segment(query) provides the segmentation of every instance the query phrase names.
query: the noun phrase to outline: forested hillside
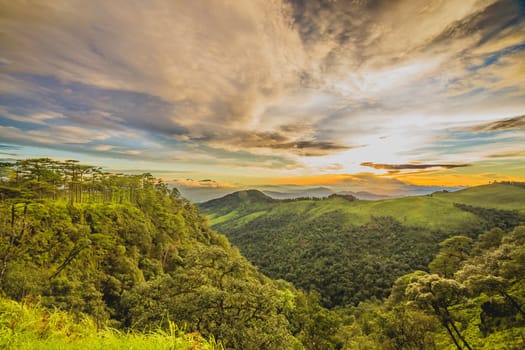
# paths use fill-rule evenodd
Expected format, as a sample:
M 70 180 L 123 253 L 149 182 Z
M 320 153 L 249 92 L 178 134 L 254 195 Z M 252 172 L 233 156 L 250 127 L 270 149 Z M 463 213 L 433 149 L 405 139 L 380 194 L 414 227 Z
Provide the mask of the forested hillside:
M 479 233 L 497 227 L 508 231 L 525 221 L 525 188 L 518 184 L 499 183 L 452 192 L 438 192 L 430 195 L 375 201 L 363 201 L 351 196 L 334 195 L 324 199 L 274 200 L 257 191 L 242 191 L 199 205 L 208 214 L 213 228 L 226 234 L 246 257 L 272 278 L 282 278 L 292 282 L 298 287 L 319 292 L 323 304 L 328 307 L 356 304 L 373 297 L 384 298 L 389 295 L 392 283 L 400 276 L 413 270 L 425 269 L 437 251 L 439 242 L 451 236 L 459 234 L 475 238 Z
M 100 330 L 109 327 L 125 330 L 147 331 L 168 328 L 171 321 L 190 332 L 197 332 L 204 337 L 218 339 L 226 348 L 245 349 L 278 349 L 302 347 L 298 327 L 300 317 L 301 294 L 288 284 L 274 282 L 260 273 L 230 245 L 225 237 L 209 229 L 195 206 L 179 196 L 178 191 L 147 174 L 134 176 L 101 172 L 98 168 L 80 165 L 75 161 L 58 162 L 47 159 L 32 159 L 2 164 L 0 195 L 0 290 L 4 297 L 24 303 L 36 303 L 44 307 L 66 310 L 78 318 L 88 314 Z M 15 322 L 7 322 L 0 326 L 10 328 Z
M 383 303 L 375 301 L 362 303 L 350 311 L 356 319 L 351 327 L 353 336 L 348 339 L 348 349 L 482 349 L 486 350 L 501 349 L 519 350 L 525 347 L 525 226 L 518 226 L 511 232 L 495 229 L 480 234 L 477 239 L 459 235 L 451 237 L 440 243 L 438 253 L 425 271 L 414 271 L 397 279 L 387 300 Z

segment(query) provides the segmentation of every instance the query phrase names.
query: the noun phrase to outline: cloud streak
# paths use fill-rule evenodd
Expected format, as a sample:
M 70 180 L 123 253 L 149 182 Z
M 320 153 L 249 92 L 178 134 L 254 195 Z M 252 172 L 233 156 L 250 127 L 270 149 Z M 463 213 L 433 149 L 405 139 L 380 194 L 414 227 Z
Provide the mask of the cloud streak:
M 476 132 L 489 132 L 506 130 L 519 129 L 525 129 L 525 115 L 520 115 L 522 116 L 518 116 L 506 119 L 499 120 L 472 127 L 470 130 Z
M 181 179 L 167 180 L 171 183 L 178 187 L 191 188 L 234 188 L 234 185 L 226 182 L 221 182 L 211 179 L 195 180 L 187 178 L 188 179 Z
M 413 170 L 438 169 L 449 169 L 465 167 L 470 166 L 470 164 L 385 164 L 370 162 L 364 162 L 360 164 L 362 166 L 371 167 L 375 169 L 382 169 L 390 171 Z
M 523 150 L 517 150 L 504 152 L 498 153 L 493 153 L 486 156 L 488 158 L 521 158 L 525 157 L 525 149 L 521 149 Z

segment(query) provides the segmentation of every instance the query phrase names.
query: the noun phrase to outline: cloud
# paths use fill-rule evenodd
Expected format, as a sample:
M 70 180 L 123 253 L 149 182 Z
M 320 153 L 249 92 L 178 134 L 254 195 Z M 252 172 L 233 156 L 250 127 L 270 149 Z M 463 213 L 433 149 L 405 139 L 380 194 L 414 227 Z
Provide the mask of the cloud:
M 364 159 L 374 164 L 408 164 L 425 159 L 445 166 L 464 156 L 451 142 L 444 153 L 432 144 L 436 134 L 447 135 L 449 127 L 496 123 L 499 115 L 520 115 L 525 107 L 524 60 L 525 24 L 523 7 L 517 2 L 508 0 L 423 1 L 357 0 L 258 0 L 248 1 L 202 0 L 176 2 L 165 0 L 143 1 L 75 1 L 57 0 L 25 2 L 7 1 L 0 3 L 0 136 L 14 144 L 35 146 L 147 161 L 171 161 L 210 169 L 243 168 L 306 172 L 322 168 L 328 172 L 336 170 L 316 164 L 316 157 L 332 157 L 324 164 L 360 164 Z M 372 143 L 378 147 L 363 147 L 366 158 L 352 150 Z
M 525 128 L 525 114 L 520 116 L 513 117 L 511 118 L 503 119 L 492 122 L 487 123 L 471 127 L 469 130 L 476 132 L 489 132 L 506 130 L 517 129 L 521 129 Z
M 4 106 L 0 106 L 0 116 L 7 119 L 18 122 L 25 123 L 41 125 L 45 125 L 53 120 L 65 118 L 65 116 L 55 112 L 48 111 L 44 113 L 37 113 L 30 115 L 26 115 L 24 116 L 10 112 L 8 108 Z
M 62 124 L 66 123 L 89 128 L 120 130 L 132 129 L 145 130 L 166 135 L 180 134 L 183 130 L 181 126 L 168 120 L 175 108 L 173 104 L 158 97 L 143 93 L 103 88 L 81 82 L 74 82 L 62 81 L 54 77 L 28 74 L 16 73 L 16 80 L 33 86 L 33 90 L 29 90 L 22 94 L 4 94 L 0 96 L 0 102 L 3 106 L 0 110 L 0 115 L 12 120 L 25 123 L 43 125 Z M 148 118 L 149 114 L 153 118 Z
M 22 148 L 19 146 L 10 145 L 6 144 L 0 144 L 0 149 L 9 150 L 18 150 Z
M 457 18 L 446 27 L 438 36 L 434 38 L 433 43 L 445 43 L 462 38 L 474 37 L 476 40 L 475 46 L 481 46 L 490 41 L 508 28 L 516 29 L 514 27 L 519 21 L 521 11 L 520 6 L 513 1 L 508 0 L 496 1 L 477 2 L 481 5 L 474 4 L 473 11 L 460 18 Z M 464 6 L 458 4 L 460 8 Z M 498 20 L 502 18 L 506 20 Z
M 356 148 L 362 146 L 350 146 L 330 141 L 320 141 L 315 139 L 307 126 L 301 125 L 280 125 L 278 131 L 236 131 L 206 132 L 199 140 L 217 148 L 225 148 L 231 150 L 241 150 L 245 149 L 252 150 L 263 149 L 281 151 L 302 156 L 321 156 Z
M 222 182 L 210 179 L 196 180 L 187 178 L 185 179 L 180 179 L 166 180 L 168 184 L 172 185 L 179 190 L 182 196 L 194 202 L 202 202 L 223 196 L 227 194 L 242 189 L 240 187 L 228 182 Z
M 273 148 L 280 149 L 290 149 L 296 151 L 300 154 L 308 156 L 314 156 L 324 155 L 330 153 L 334 151 L 339 151 L 351 149 L 357 147 L 352 147 L 341 145 L 335 144 L 337 143 L 323 141 L 319 142 L 315 141 L 296 141 L 298 142 L 293 142 L 274 145 Z
M 190 129 L 190 138 L 208 127 L 225 125 L 233 128 L 252 118 L 258 104 L 270 99 L 285 85 L 296 79 L 296 65 L 301 63 L 300 43 L 286 21 L 286 7 L 266 1 L 254 1 L 249 4 L 237 3 L 233 7 L 222 1 L 196 1 L 183 5 L 167 1 L 156 1 L 146 4 L 138 2 L 126 3 L 125 9 L 117 3 L 97 2 L 79 3 L 56 1 L 30 9 L 25 5 L 13 3 L 4 5 L 2 28 L 6 34 L 2 40 L 3 52 L 9 62 L 4 68 L 10 74 L 21 71 L 38 76 L 54 75 L 62 81 L 76 82 L 106 90 L 126 91 L 160 98 L 179 107 L 168 116 L 157 115 L 150 121 L 181 124 Z M 36 62 L 30 57 L 40 57 Z
M 443 189 L 454 190 L 460 188 L 456 186 L 449 187 L 417 185 L 387 176 L 381 176 L 367 172 L 362 172 L 353 174 L 337 174 L 309 176 L 298 178 L 283 178 L 274 180 L 274 183 L 259 187 L 266 189 L 270 189 L 276 191 L 280 188 L 284 191 L 292 189 L 308 188 L 314 186 L 320 186 L 327 187 L 335 192 L 346 191 L 371 191 L 374 193 L 389 196 L 397 196 L 416 195 L 429 193 Z
M 2 144 L 0 144 L 0 155 L 14 157 L 18 156 L 16 152 L 20 150 L 22 148 L 18 146 L 17 146 Z M 4 161 L 11 161 L 9 160 L 1 160 Z
M 239 146 L 243 146 L 251 148 L 268 148 L 276 150 L 286 150 L 299 155 L 308 156 L 320 156 L 353 148 L 349 146 L 341 145 L 332 142 L 309 140 L 303 140 L 291 141 L 278 135 L 270 136 L 266 134 L 256 134 L 254 139 L 248 140 L 244 139 L 241 143 L 238 143 Z
M 495 153 L 489 154 L 484 157 L 489 158 L 525 158 L 525 149 L 521 149 L 523 150 L 513 150 L 505 152 Z
M 234 188 L 234 185 L 226 182 L 220 182 L 213 180 L 209 179 L 197 180 L 187 178 L 185 179 L 178 179 L 168 180 L 168 182 L 178 187 L 178 186 L 188 188 Z
M 333 163 L 323 167 L 319 167 L 318 170 L 322 172 L 331 171 L 331 172 L 340 171 L 344 169 L 344 167 L 342 164 L 338 163 Z
M 505 22 L 501 19 L 516 15 L 516 5 L 506 1 L 503 5 L 496 8 L 491 5 L 497 1 L 481 1 L 472 0 L 457 2 L 446 2 L 433 0 L 420 3 L 409 1 L 362 1 L 358 0 L 340 1 L 309 1 L 297 0 L 292 2 L 294 10 L 294 22 L 308 51 L 314 60 L 320 60 L 322 69 L 337 72 L 350 68 L 359 69 L 366 66 L 373 68 L 389 66 L 404 62 L 431 49 L 437 50 L 437 45 L 445 41 L 449 48 L 468 35 L 451 35 L 457 32 L 462 23 L 470 23 L 471 34 L 477 37 L 485 22 L 473 23 L 478 13 L 486 13 L 493 16 L 489 19 L 497 19 L 490 29 L 499 30 Z M 500 11 L 507 8 L 506 12 Z
M 95 133 L 88 130 L 72 126 L 57 126 L 44 130 L 31 130 L 27 131 L 14 127 L 8 127 L 0 126 L 0 135 L 4 140 L 26 144 L 69 144 L 84 144 L 89 143 L 94 140 L 104 140 L 108 138 L 108 134 Z
M 415 170 L 434 169 L 450 169 L 470 166 L 470 164 L 385 164 L 369 162 L 364 162 L 360 164 L 362 166 L 371 167 L 375 169 L 382 169 L 390 171 Z

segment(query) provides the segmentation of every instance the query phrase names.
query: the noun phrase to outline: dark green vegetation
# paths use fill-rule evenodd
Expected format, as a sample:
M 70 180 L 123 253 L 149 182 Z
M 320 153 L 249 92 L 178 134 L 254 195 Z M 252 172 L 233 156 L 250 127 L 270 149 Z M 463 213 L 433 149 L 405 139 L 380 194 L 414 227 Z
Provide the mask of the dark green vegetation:
M 424 270 L 437 251 L 439 242 L 453 235 L 460 234 L 473 238 L 481 232 L 497 227 L 508 231 L 525 220 L 525 188 L 514 184 L 494 184 L 467 189 L 455 193 L 439 192 L 431 195 L 376 201 L 362 201 L 350 196 L 333 195 L 325 199 L 274 200 L 257 191 L 242 191 L 199 205 L 209 215 L 213 228 L 226 234 L 232 243 L 238 246 L 244 255 L 270 277 L 288 280 L 300 288 L 320 292 L 322 304 L 328 307 L 353 305 L 373 297 L 382 299 L 388 296 L 393 282 L 400 276 L 415 270 Z
M 351 196 L 332 196 L 326 199 L 273 200 L 256 191 L 240 192 L 202 204 L 201 208 L 209 215 L 213 227 L 228 235 L 247 257 L 271 277 L 287 279 L 303 289 L 320 292 L 322 304 L 331 308 L 332 315 L 336 315 L 340 346 L 347 349 L 522 349 L 525 345 L 525 239 L 525 205 L 525 189 L 523 184 L 497 183 L 452 193 L 440 192 L 431 195 L 378 201 L 360 201 Z
M 524 319 L 525 287 L 525 226 L 515 226 L 522 222 L 524 188 L 509 184 L 497 184 L 454 193 L 440 193 L 429 196 L 374 202 L 359 201 L 350 196 L 334 196 L 325 200 L 276 201 L 256 191 L 241 192 L 211 203 L 217 208 L 213 222 L 234 227 L 249 248 L 265 257 L 260 265 L 265 272 L 294 281 L 300 289 L 285 281 L 269 279 L 232 247 L 226 237 L 212 231 L 196 207 L 179 196 L 177 191 L 148 175 L 109 174 L 73 161 L 57 162 L 46 159 L 32 159 L 1 165 L 0 182 L 0 348 L 31 349 L 153 348 L 166 349 L 413 349 L 522 349 L 525 345 Z M 406 216 L 394 216 L 393 211 L 404 212 Z
M 368 344 L 370 349 L 521 349 L 525 348 L 525 226 L 518 226 L 511 232 L 507 233 L 500 229 L 494 229 L 479 235 L 475 240 L 465 236 L 453 236 L 440 243 L 439 252 L 430 265 L 430 272 L 416 271 L 401 277 L 395 282 L 390 295 L 384 304 L 364 303 L 354 310 L 363 336 L 359 344 Z

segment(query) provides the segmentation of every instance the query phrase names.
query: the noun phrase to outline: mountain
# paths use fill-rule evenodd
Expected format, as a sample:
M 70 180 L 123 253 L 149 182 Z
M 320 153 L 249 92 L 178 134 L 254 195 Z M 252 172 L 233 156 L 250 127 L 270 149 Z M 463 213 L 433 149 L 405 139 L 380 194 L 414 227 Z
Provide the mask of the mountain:
M 263 207 L 277 201 L 258 190 L 244 190 L 228 194 L 220 198 L 211 200 L 197 205 L 203 209 L 207 208 L 219 214 L 231 214 L 231 212 L 236 211 L 252 210 L 258 207 Z
M 300 189 L 294 190 L 290 190 L 285 192 L 268 190 L 262 191 L 267 195 L 275 199 L 285 199 L 308 198 L 325 198 L 335 193 L 331 189 L 323 187 L 318 187 L 316 188 Z
M 263 212 L 270 217 L 275 214 L 286 214 L 292 218 L 298 213 L 302 213 L 314 218 L 325 213 L 339 212 L 349 224 L 364 224 L 369 221 L 372 216 L 391 216 L 409 226 L 424 226 L 431 229 L 448 230 L 454 230 L 462 227 L 466 224 L 473 226 L 479 224 L 478 218 L 474 215 L 456 207 L 453 203 L 458 203 L 500 210 L 516 210 L 525 211 L 525 189 L 520 186 L 504 183 L 496 183 L 461 190 L 454 192 L 441 191 L 426 195 L 405 197 L 371 201 L 360 200 L 350 203 L 342 198 L 334 197 L 323 200 L 311 200 L 303 197 L 298 200 L 276 200 L 257 190 L 241 191 L 197 205 L 207 214 L 212 225 L 226 220 L 233 223 L 246 215 Z M 228 218 L 222 217 L 227 214 Z
M 343 196 L 334 196 L 321 200 L 317 199 L 273 200 L 261 194 L 250 196 L 248 201 L 235 194 L 205 203 L 200 206 L 207 215 L 213 228 L 227 235 L 246 257 L 272 278 L 280 278 L 293 282 L 297 287 L 318 291 L 325 306 L 354 304 L 372 297 L 383 298 L 388 295 L 391 285 L 397 277 L 416 269 L 425 269 L 437 250 L 439 242 L 459 232 L 474 237 L 484 230 L 496 227 L 508 230 L 525 221 L 525 188 L 511 184 L 499 183 L 453 192 L 438 192 L 428 195 L 372 201 L 349 200 Z
M 378 194 L 373 193 L 365 191 L 360 191 L 356 192 L 350 191 L 339 191 L 341 192 L 337 192 L 337 194 L 346 195 L 350 195 L 362 200 L 377 200 L 386 199 L 390 198 L 390 196 Z

